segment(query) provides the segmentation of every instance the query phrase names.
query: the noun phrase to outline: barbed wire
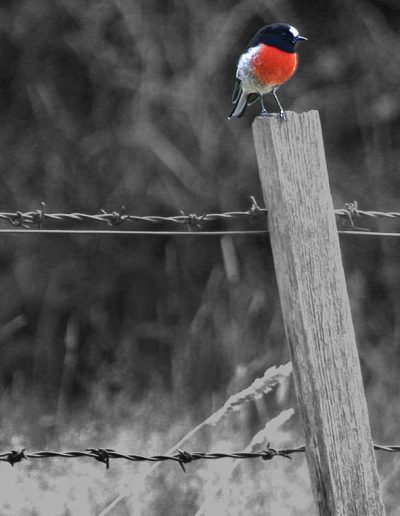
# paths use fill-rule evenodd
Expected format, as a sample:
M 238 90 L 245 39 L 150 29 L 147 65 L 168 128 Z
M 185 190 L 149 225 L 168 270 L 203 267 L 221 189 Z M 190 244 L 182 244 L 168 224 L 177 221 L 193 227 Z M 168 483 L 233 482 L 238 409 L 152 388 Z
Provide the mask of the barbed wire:
M 203 236 L 244 235 L 255 235 L 266 236 L 269 232 L 266 230 L 217 230 L 211 231 L 167 231 L 153 230 L 149 231 L 133 230 L 75 230 L 67 229 L 63 230 L 57 229 L 0 229 L 0 234 L 26 234 L 59 235 L 63 234 L 72 235 L 141 235 L 176 236 Z
M 62 458 L 67 458 L 90 457 L 105 464 L 107 469 L 109 468 L 110 459 L 123 459 L 135 462 L 142 462 L 146 461 L 155 462 L 174 461 L 180 464 L 184 468 L 184 464 L 199 460 L 212 460 L 225 458 L 242 459 L 248 459 L 261 458 L 264 460 L 270 460 L 278 455 L 289 459 L 291 454 L 304 451 L 304 447 L 289 449 L 276 450 L 268 446 L 267 448 L 258 452 L 205 453 L 203 452 L 190 452 L 179 450 L 173 455 L 163 455 L 145 456 L 134 454 L 124 454 L 108 448 L 89 448 L 84 451 L 70 451 L 62 452 L 48 451 L 26 452 L 25 448 L 18 450 L 13 450 L 10 452 L 0 453 L 0 461 L 7 462 L 12 466 L 16 463 L 24 459 L 41 459 L 57 457 Z
M 204 230 L 203 226 L 213 222 L 222 222 L 242 220 L 248 220 L 252 224 L 256 221 L 264 220 L 264 227 L 266 227 L 267 208 L 260 208 L 253 195 L 250 198 L 251 204 L 249 209 L 245 211 L 233 211 L 221 213 L 210 213 L 201 215 L 184 213 L 174 216 L 142 216 L 126 214 L 124 205 L 119 211 L 107 212 L 103 210 L 97 214 L 90 214 L 78 212 L 68 213 L 47 213 L 45 209 L 45 203 L 41 203 L 41 209 L 33 211 L 0 212 L 0 221 L 6 221 L 12 225 L 13 229 L 0 228 L 0 233 L 62 234 L 87 235 L 101 234 L 106 235 L 163 235 L 167 236 L 184 235 L 209 236 L 234 235 L 268 235 L 268 229 L 231 230 Z M 400 212 L 365 211 L 358 208 L 358 202 L 345 203 L 344 208 L 335 210 L 335 215 L 340 219 L 338 233 L 352 235 L 385 236 L 400 237 L 400 232 L 388 232 L 372 231 L 368 228 L 354 226 L 355 219 L 363 217 L 375 219 L 400 219 Z M 42 229 L 44 222 L 57 223 L 71 222 L 75 223 L 86 222 L 99 222 L 114 227 L 127 223 L 141 223 L 152 227 L 148 230 L 124 230 L 74 229 L 66 228 Z M 164 230 L 154 229 L 154 227 L 161 224 L 180 226 L 181 230 Z M 35 224 L 38 228 L 32 228 Z
M 226 235 L 233 236 L 268 236 L 269 230 L 252 230 L 198 231 L 194 232 L 190 231 L 142 231 L 138 230 L 134 231 L 126 230 L 127 231 L 109 230 L 58 230 L 14 229 L 0 229 L 0 234 L 21 234 L 62 235 L 123 235 L 127 236 L 131 235 L 166 236 L 222 236 Z M 379 237 L 400 237 L 400 232 L 376 232 L 361 230 L 338 230 L 338 233 L 344 235 L 362 236 Z
M 124 454 L 108 448 L 88 448 L 83 451 L 70 451 L 60 452 L 47 450 L 43 451 L 27 452 L 26 448 L 0 453 L 0 461 L 9 463 L 11 466 L 25 459 L 36 459 L 59 458 L 68 459 L 86 457 L 92 458 L 106 465 L 107 470 L 110 466 L 110 459 L 124 459 L 133 462 L 157 462 L 172 461 L 178 463 L 185 472 L 185 465 L 194 461 L 201 460 L 213 460 L 226 458 L 241 459 L 251 459 L 260 458 L 263 460 L 270 460 L 278 456 L 290 459 L 292 454 L 305 452 L 305 446 L 301 446 L 294 448 L 275 449 L 270 447 L 268 443 L 266 448 L 260 451 L 254 452 L 225 452 L 219 453 L 189 452 L 178 449 L 175 454 L 169 455 L 161 455 L 145 456 L 134 454 Z M 400 445 L 391 446 L 374 444 L 374 449 L 389 452 L 400 452 Z
M 210 213 L 201 215 L 193 214 L 185 214 L 182 210 L 180 215 L 170 216 L 142 216 L 127 214 L 124 206 L 118 211 L 107 212 L 103 210 L 96 214 L 91 214 L 79 212 L 67 213 L 49 213 L 45 211 L 46 204 L 41 202 L 41 208 L 33 211 L 0 212 L 0 219 L 8 222 L 13 226 L 27 229 L 36 224 L 40 230 L 44 222 L 101 222 L 113 227 L 126 223 L 145 223 L 153 226 L 159 224 L 171 224 L 183 226 L 192 231 L 202 228 L 202 224 L 221 221 L 244 220 L 251 220 L 260 219 L 268 215 L 268 209 L 259 207 L 254 195 L 250 197 L 251 204 L 249 209 L 245 211 L 233 211 L 221 213 Z M 344 208 L 335 210 L 335 214 L 350 224 L 346 227 L 368 231 L 368 228 L 355 228 L 353 219 L 364 217 L 376 219 L 386 218 L 391 219 L 400 219 L 400 212 L 365 211 L 359 209 L 357 201 L 345 204 Z
M 256 218 L 267 214 L 267 210 L 259 207 L 254 197 L 251 197 L 251 205 L 249 210 L 245 211 L 234 211 L 222 213 L 212 213 L 200 215 L 192 214 L 185 214 L 182 210 L 180 215 L 170 216 L 138 216 L 125 213 L 126 209 L 123 205 L 119 211 L 107 212 L 103 210 L 97 214 L 90 214 L 78 212 L 72 213 L 47 213 L 45 210 L 45 203 L 41 203 L 41 209 L 25 212 L 20 211 L 14 212 L 0 212 L 0 220 L 4 220 L 17 227 L 23 227 L 27 228 L 32 225 L 37 225 L 40 227 L 45 221 L 68 222 L 99 222 L 104 223 L 110 226 L 115 226 L 130 222 L 136 222 L 147 223 L 151 225 L 163 223 L 178 225 L 184 225 L 193 230 L 200 229 L 202 223 L 240 219 Z

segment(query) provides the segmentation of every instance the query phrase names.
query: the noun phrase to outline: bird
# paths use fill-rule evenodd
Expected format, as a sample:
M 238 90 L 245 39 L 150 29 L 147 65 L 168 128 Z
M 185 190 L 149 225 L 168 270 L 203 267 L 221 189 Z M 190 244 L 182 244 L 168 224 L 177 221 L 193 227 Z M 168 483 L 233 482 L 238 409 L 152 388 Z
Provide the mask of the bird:
M 263 96 L 271 92 L 279 108 L 280 119 L 285 120 L 286 116 L 277 96 L 277 89 L 293 76 L 297 66 L 297 56 L 295 48 L 298 42 L 307 38 L 300 35 L 298 30 L 289 24 L 281 23 L 275 23 L 261 28 L 254 36 L 239 59 L 237 67 L 235 84 L 232 97 L 233 106 L 229 119 L 242 117 L 247 106 L 252 104 L 259 99 L 261 104 L 261 116 L 272 116 L 265 108 Z

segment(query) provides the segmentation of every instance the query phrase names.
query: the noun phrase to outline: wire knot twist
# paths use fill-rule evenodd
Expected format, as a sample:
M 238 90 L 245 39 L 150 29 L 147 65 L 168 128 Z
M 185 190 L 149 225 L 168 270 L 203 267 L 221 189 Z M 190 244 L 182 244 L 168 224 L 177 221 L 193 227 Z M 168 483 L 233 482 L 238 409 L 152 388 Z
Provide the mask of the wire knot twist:
M 18 451 L 16 450 L 12 450 L 3 460 L 7 462 L 13 467 L 15 463 L 19 462 L 24 459 L 28 460 L 27 459 L 27 457 L 25 453 L 25 448 L 22 449 Z
M 109 452 L 113 450 L 111 450 L 102 448 L 88 448 L 87 451 L 88 451 L 94 455 L 95 460 L 96 460 L 106 465 L 106 469 L 109 469 L 110 465 L 110 457 Z
M 25 216 L 21 211 L 17 211 L 13 216 L 8 219 L 13 226 L 22 227 L 27 229 L 29 227 L 25 224 L 24 224 L 26 220 L 25 217 Z
M 344 208 L 344 212 L 352 227 L 354 227 L 354 221 L 353 219 L 358 216 L 359 216 L 358 211 L 358 203 L 356 200 L 351 203 L 345 203 Z
M 288 454 L 272 448 L 271 449 L 268 443 L 267 446 L 262 452 L 262 454 L 261 458 L 265 461 L 270 460 L 277 456 L 281 456 L 286 458 L 291 459 L 291 458 Z
M 32 222 L 33 224 L 37 224 L 40 230 L 41 226 L 45 219 L 45 212 L 46 204 L 43 202 L 41 202 L 41 209 L 36 210 L 32 215 Z
M 191 214 L 185 215 L 184 211 L 180 210 L 181 215 L 187 218 L 185 220 L 188 230 L 191 231 L 195 231 L 201 229 L 201 223 L 204 219 L 204 215 L 199 216 L 195 214 Z
M 122 206 L 119 211 L 120 212 L 116 211 L 112 212 L 111 216 L 108 221 L 109 226 L 115 226 L 119 225 L 123 223 L 127 220 L 128 216 L 124 215 L 125 211 L 125 206 Z M 103 213 L 105 213 L 103 209 Z
M 259 207 L 259 206 L 254 196 L 250 196 L 251 205 L 250 209 L 250 213 L 257 216 L 261 215 L 266 211 Z
M 189 452 L 178 449 L 177 452 L 177 459 L 184 473 L 186 470 L 184 464 L 187 464 L 193 461 L 193 457 L 192 456 Z

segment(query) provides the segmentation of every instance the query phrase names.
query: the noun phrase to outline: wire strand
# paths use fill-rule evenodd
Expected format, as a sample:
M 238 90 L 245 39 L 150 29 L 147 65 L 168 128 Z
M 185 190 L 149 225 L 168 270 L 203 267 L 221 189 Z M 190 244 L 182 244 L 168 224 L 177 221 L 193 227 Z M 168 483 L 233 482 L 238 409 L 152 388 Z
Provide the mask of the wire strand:
M 103 210 L 96 214 L 91 214 L 78 212 L 68 213 L 46 213 L 44 202 L 41 209 L 33 211 L 0 212 L 0 221 L 8 222 L 14 228 L 0 229 L 0 233 L 18 233 L 25 234 L 30 233 L 47 235 L 51 234 L 92 235 L 123 235 L 193 236 L 252 235 L 264 235 L 269 232 L 265 229 L 250 229 L 204 230 L 203 225 L 216 222 L 246 221 L 252 223 L 261 222 L 265 228 L 268 210 L 259 207 L 255 198 L 250 196 L 251 205 L 248 211 L 233 211 L 222 213 L 210 213 L 201 215 L 184 213 L 174 216 L 139 216 L 125 213 L 125 207 L 121 207 L 119 211 L 107 212 Z M 335 210 L 335 214 L 340 220 L 338 233 L 356 236 L 393 237 L 400 237 L 400 232 L 386 232 L 372 231 L 368 228 L 359 228 L 354 225 L 354 219 L 359 218 L 386 219 L 400 219 L 400 212 L 363 211 L 358 209 L 358 204 L 355 200 L 353 203 L 346 203 L 344 208 Z M 99 229 L 41 228 L 46 221 L 52 225 L 64 223 L 103 223 L 114 228 L 122 224 L 131 223 L 138 223 L 151 227 L 151 229 L 129 230 L 121 230 L 113 229 L 103 230 Z M 159 224 L 180 226 L 182 230 L 154 229 Z M 38 228 L 32 228 L 35 224 Z
M 171 461 L 179 463 L 184 470 L 184 464 L 199 460 L 214 460 L 226 458 L 241 459 L 251 459 L 260 458 L 264 460 L 270 460 L 278 456 L 290 459 L 292 454 L 300 453 L 306 451 L 305 446 L 301 446 L 294 448 L 275 449 L 268 446 L 264 449 L 256 452 L 211 452 L 206 453 L 202 452 L 189 452 L 178 449 L 175 454 L 146 456 L 135 454 L 129 454 L 121 453 L 109 448 L 89 448 L 83 451 L 62 451 L 64 452 L 46 450 L 42 451 L 28 452 L 24 448 L 7 452 L 0 453 L 0 461 L 9 463 L 11 466 L 25 459 L 38 459 L 59 458 L 68 459 L 85 457 L 94 459 L 105 464 L 108 469 L 110 465 L 110 459 L 124 459 L 133 462 L 160 462 Z M 387 452 L 400 452 L 400 445 L 382 445 L 374 444 L 374 449 Z
M 167 231 L 115 230 L 73 230 L 67 229 L 63 230 L 23 229 L 0 229 L 0 234 L 22 234 L 63 235 L 128 235 L 167 236 L 222 236 L 226 235 L 237 236 L 266 236 L 270 233 L 266 230 L 247 230 L 205 231 Z M 400 233 L 394 232 L 370 232 L 351 230 L 338 230 L 338 234 L 345 235 L 379 237 L 400 237 Z
M 268 235 L 268 230 L 251 230 L 203 231 L 163 231 L 155 230 L 151 231 L 139 230 L 73 230 L 67 229 L 63 230 L 53 229 L 55 230 L 31 229 L 0 229 L 0 233 L 11 234 L 15 234 L 19 233 L 24 234 L 37 234 L 48 235 L 52 234 L 57 235 L 65 234 L 76 235 L 149 235 L 172 236 L 203 236 L 244 235 Z

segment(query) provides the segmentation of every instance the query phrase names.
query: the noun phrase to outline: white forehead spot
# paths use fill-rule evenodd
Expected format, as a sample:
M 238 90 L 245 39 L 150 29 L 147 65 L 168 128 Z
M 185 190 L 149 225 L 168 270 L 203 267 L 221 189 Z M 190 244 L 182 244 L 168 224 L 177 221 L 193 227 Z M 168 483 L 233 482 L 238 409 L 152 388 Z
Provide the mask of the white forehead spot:
M 292 26 L 290 26 L 289 31 L 293 36 L 295 38 L 299 36 L 299 33 L 297 29 Z

